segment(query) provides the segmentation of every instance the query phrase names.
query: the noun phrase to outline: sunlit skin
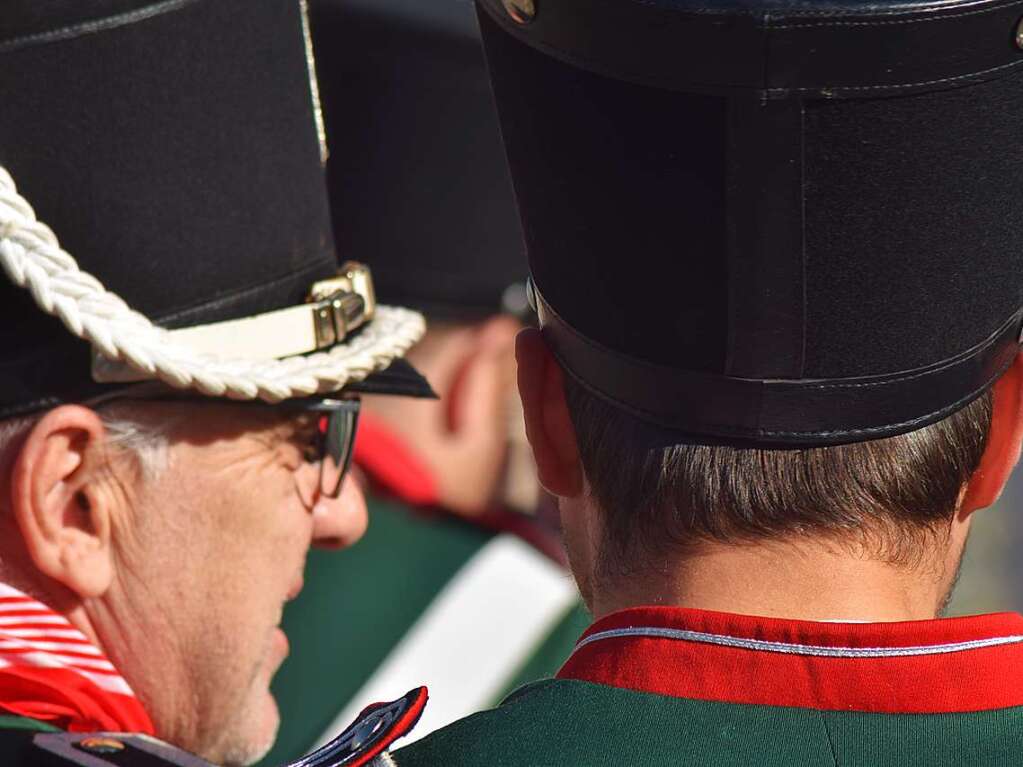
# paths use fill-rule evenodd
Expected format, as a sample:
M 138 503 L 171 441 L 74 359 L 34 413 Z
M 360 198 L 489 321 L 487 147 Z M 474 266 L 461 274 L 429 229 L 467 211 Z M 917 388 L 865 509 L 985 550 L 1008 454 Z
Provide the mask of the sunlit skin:
M 362 536 L 368 520 L 361 490 L 348 478 L 338 499 L 319 498 L 317 470 L 304 460 L 306 432 L 276 410 L 198 403 L 145 403 L 146 416 L 172 426 L 168 466 L 148 482 L 130 457 L 108 447 L 100 416 L 85 407 L 63 406 L 49 412 L 34 428 L 4 472 L 11 512 L 0 517 L 2 576 L 65 614 L 109 656 L 144 704 L 160 737 L 220 764 L 245 764 L 257 760 L 272 744 L 280 718 L 268 684 L 288 653 L 287 640 L 279 628 L 284 604 L 300 592 L 306 554 L 310 545 L 349 546 Z
M 563 373 L 538 330 L 526 329 L 517 337 L 518 383 L 526 420 L 526 430 L 544 487 L 558 499 L 566 545 L 576 581 L 595 618 L 636 605 L 672 605 L 783 618 L 821 620 L 891 621 L 935 618 L 939 614 L 953 586 L 974 513 L 995 503 L 1018 460 L 1023 436 L 1023 358 L 1021 355 L 994 387 L 992 427 L 980 465 L 961 492 L 960 502 L 944 536 L 937 536 L 917 567 L 909 568 L 880 561 L 856 541 L 815 538 L 811 536 L 737 545 L 716 542 L 699 545 L 632 568 L 627 577 L 598 577 L 597 559 L 601 544 L 600 511 L 590 497 L 563 388 Z

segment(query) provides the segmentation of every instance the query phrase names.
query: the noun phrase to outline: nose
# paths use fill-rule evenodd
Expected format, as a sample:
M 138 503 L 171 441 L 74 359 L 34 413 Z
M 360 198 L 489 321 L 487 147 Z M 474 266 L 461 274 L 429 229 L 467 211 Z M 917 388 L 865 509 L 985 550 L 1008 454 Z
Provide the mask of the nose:
M 313 508 L 313 546 L 329 549 L 340 549 L 350 546 L 359 540 L 365 532 L 368 524 L 368 512 L 363 492 L 351 473 L 344 479 L 339 496 L 335 499 L 319 496 Z

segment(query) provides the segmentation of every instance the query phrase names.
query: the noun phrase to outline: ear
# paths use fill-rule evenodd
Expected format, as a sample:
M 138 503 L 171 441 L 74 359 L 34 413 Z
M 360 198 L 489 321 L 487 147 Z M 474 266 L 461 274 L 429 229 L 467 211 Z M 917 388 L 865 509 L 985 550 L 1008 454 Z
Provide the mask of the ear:
M 1019 354 L 1012 365 L 994 385 L 991 426 L 985 450 L 978 467 L 968 483 L 960 509 L 960 516 L 964 517 L 972 512 L 993 505 L 997 500 L 1019 458 L 1023 439 L 1023 360 L 1023 354 Z
M 516 350 L 518 386 L 525 418 L 526 434 L 532 449 L 541 484 L 553 495 L 569 498 L 579 496 L 583 489 L 583 475 L 574 426 L 570 417 L 563 386 L 563 372 L 537 329 L 529 328 L 519 332 L 516 341 Z
M 112 497 L 104 489 L 96 455 L 106 436 L 102 421 L 94 411 L 80 406 L 64 405 L 51 410 L 34 426 L 20 449 L 12 471 L 11 494 L 12 510 L 22 535 L 28 554 L 39 571 L 83 598 L 101 596 L 112 582 L 113 568 L 110 534 Z

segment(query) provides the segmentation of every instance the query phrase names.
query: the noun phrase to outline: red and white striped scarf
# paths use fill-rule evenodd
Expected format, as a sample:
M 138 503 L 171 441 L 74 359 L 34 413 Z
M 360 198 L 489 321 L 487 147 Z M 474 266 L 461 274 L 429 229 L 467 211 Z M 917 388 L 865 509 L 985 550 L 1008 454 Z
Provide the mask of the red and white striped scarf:
M 64 617 L 33 598 L 0 582 L 0 712 L 40 720 L 69 731 L 80 732 L 104 731 L 154 734 L 153 724 L 130 687 L 103 653 Z

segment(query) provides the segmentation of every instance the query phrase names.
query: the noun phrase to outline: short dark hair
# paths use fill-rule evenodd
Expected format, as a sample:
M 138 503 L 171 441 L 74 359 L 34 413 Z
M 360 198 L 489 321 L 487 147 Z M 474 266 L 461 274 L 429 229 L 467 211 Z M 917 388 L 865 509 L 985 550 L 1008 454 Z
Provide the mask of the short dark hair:
M 631 569 L 641 564 L 640 555 L 707 541 L 754 541 L 800 534 L 825 535 L 843 539 L 858 533 L 877 555 L 890 562 L 909 564 L 922 554 L 922 537 L 948 528 L 964 485 L 980 463 L 990 428 L 992 401 L 990 391 L 937 423 L 899 436 L 832 447 L 774 449 L 695 444 L 651 427 L 600 399 L 566 374 L 566 396 L 591 493 L 601 511 L 604 531 L 601 568 Z

